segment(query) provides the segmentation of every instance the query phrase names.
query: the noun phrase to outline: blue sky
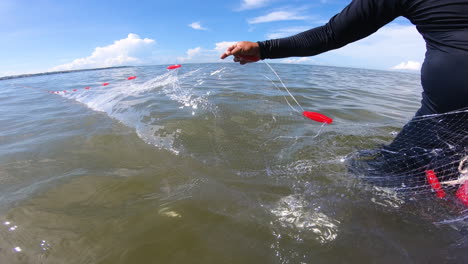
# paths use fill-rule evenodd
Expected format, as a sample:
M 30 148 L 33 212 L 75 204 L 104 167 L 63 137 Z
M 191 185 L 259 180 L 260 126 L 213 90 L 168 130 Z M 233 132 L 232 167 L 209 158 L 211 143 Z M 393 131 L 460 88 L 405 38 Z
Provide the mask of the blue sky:
M 291 35 L 326 23 L 330 17 L 342 10 L 351 0 L 229 0 L 221 1 L 203 0 L 169 0 L 165 1 L 151 0 L 132 1 L 118 0 L 111 1 L 23 0 L 0 0 L 0 33 L 2 37 L 0 44 L 0 76 L 25 73 L 125 65 L 147 65 L 181 63 L 218 62 L 219 54 L 232 42 L 244 40 L 255 41 Z M 276 62 L 327 65 L 382 69 L 409 69 L 418 70 L 424 57 L 425 47 L 424 42 L 412 25 L 405 18 L 399 18 L 370 37 L 337 50 L 313 57 L 276 60 Z

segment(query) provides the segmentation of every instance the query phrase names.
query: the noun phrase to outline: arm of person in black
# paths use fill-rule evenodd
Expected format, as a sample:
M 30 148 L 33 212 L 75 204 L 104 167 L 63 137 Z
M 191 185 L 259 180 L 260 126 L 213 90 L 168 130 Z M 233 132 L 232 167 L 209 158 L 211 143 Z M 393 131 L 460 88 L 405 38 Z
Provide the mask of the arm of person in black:
M 405 0 L 353 0 L 343 11 L 331 18 L 329 22 L 323 26 L 312 29 L 287 38 L 275 39 L 258 42 L 261 59 L 267 59 L 291 57 L 295 56 L 299 57 L 316 55 L 330 50 L 339 48 L 370 35 L 386 24 L 403 14 Z

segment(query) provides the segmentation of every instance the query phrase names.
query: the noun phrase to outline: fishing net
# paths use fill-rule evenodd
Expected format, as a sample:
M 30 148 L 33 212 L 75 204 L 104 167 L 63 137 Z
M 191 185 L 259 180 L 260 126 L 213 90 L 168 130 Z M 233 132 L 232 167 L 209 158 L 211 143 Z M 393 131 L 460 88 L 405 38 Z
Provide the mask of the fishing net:
M 327 83 L 327 79 L 336 80 L 337 72 L 332 69 L 307 69 L 312 77 L 301 84 L 293 81 L 296 77 L 294 72 L 277 72 L 267 62 L 252 66 L 239 67 L 234 70 L 226 66 L 189 66 L 167 72 L 162 71 L 155 77 L 149 74 L 131 83 L 112 83 L 108 86 L 70 92 L 72 88 L 66 88 L 67 92 L 53 92 L 66 98 L 78 101 L 95 110 L 105 112 L 111 117 L 134 129 L 143 140 L 159 148 L 168 150 L 177 155 L 188 156 L 211 166 L 229 168 L 236 178 L 225 179 L 231 182 L 262 181 L 266 178 L 273 185 L 292 189 L 292 194 L 273 206 L 265 202 L 265 206 L 271 206 L 271 212 L 281 212 L 281 207 L 300 207 L 309 218 L 308 208 L 317 203 L 321 205 L 323 215 L 336 213 L 336 199 L 368 199 L 379 205 L 394 208 L 405 206 L 423 208 L 416 212 L 430 215 L 430 221 L 440 223 L 462 222 L 467 219 L 468 123 L 468 110 L 413 118 L 404 126 L 405 120 L 398 116 L 395 121 L 369 122 L 364 118 L 353 121 L 333 106 L 336 94 L 345 93 L 351 86 L 377 78 L 360 73 L 354 84 Z M 319 111 L 335 119 L 332 124 L 318 123 L 306 117 L 304 113 L 310 111 Z M 341 78 L 352 80 L 356 73 L 340 70 Z M 322 87 L 316 87 L 315 80 L 323 78 Z M 368 91 L 361 96 L 381 96 Z M 278 218 L 287 222 L 289 218 L 283 215 Z M 367 117 L 372 115 L 371 111 L 366 111 Z M 338 198 L 336 192 L 343 194 Z M 282 75 L 289 77 L 283 80 Z
M 372 198 L 377 204 L 388 205 L 398 208 L 405 204 L 412 206 L 424 206 L 423 210 L 415 210 L 429 215 L 430 220 L 439 223 L 462 222 L 468 218 L 468 109 L 446 113 L 414 117 L 400 129 L 384 124 L 364 124 L 336 123 L 334 128 L 326 126 L 319 129 L 316 135 L 294 137 L 292 146 L 299 145 L 289 153 L 296 153 L 296 160 L 301 161 L 293 168 L 305 170 L 309 174 L 321 175 L 320 170 L 326 172 L 327 176 L 334 175 L 340 183 L 381 194 L 379 198 Z M 304 114 L 304 109 L 298 101 L 283 83 L 278 75 L 271 66 L 267 65 L 275 74 L 281 85 L 274 85 L 280 90 L 285 90 L 290 98 L 284 98 L 292 109 L 299 112 L 292 104 L 296 104 Z M 309 161 L 301 160 L 299 156 L 305 157 L 307 152 L 317 153 Z M 292 149 L 283 144 L 282 149 Z M 317 146 L 311 148 L 311 143 Z M 282 164 L 276 160 L 276 164 Z
M 455 219 L 459 213 L 459 221 L 467 218 L 468 199 L 468 110 L 435 115 L 416 117 L 406 124 L 391 143 L 366 150 L 358 150 L 347 157 L 346 165 L 348 172 L 361 180 L 365 184 L 391 189 L 406 200 L 429 200 L 440 199 L 438 212 L 447 211 L 447 218 L 452 212 Z
M 236 110 L 226 111 L 222 121 L 218 121 L 217 126 L 233 132 L 222 140 L 234 140 L 238 144 L 226 144 L 219 141 L 215 142 L 219 156 L 241 175 L 248 176 L 263 174 L 268 175 L 277 181 L 293 182 L 291 187 L 303 198 L 311 193 L 318 194 L 308 198 L 326 197 L 329 191 L 336 191 L 339 186 L 346 186 L 348 191 L 368 191 L 372 194 L 370 199 L 377 204 L 394 208 L 406 207 L 408 212 L 425 215 L 431 222 L 442 223 L 464 222 L 468 216 L 468 109 L 443 114 L 415 117 L 401 128 L 392 123 L 352 123 L 339 120 L 334 124 L 330 125 L 311 122 L 307 117 L 305 109 L 313 109 L 307 102 L 312 98 L 301 94 L 301 90 L 293 87 L 294 91 L 290 91 L 273 68 L 267 64 L 262 74 L 270 83 L 269 87 L 261 87 L 263 93 L 269 90 L 276 96 L 266 97 L 262 105 L 257 104 L 251 109 L 248 104 L 236 115 Z M 243 136 L 249 136 L 249 145 L 241 144 Z M 248 119 L 262 120 L 258 125 Z M 287 111 L 288 115 L 280 114 Z M 317 186 L 322 189 L 317 192 Z M 227 145 L 231 148 L 222 148 Z
M 216 64 L 189 65 L 170 71 L 158 66 L 72 74 L 52 82 L 48 80 L 49 87 L 18 82 L 19 92 L 36 92 L 49 102 L 62 106 L 68 104 L 60 113 L 64 121 L 70 118 L 83 118 L 66 111 L 91 113 L 82 109 L 88 107 L 124 124 L 131 137 L 116 145 L 130 150 L 121 154 L 118 148 L 107 149 L 110 140 L 120 140 L 90 131 L 88 124 L 82 128 L 84 149 L 65 146 L 66 159 L 76 159 L 77 174 L 87 170 L 86 160 L 109 155 L 113 158 L 97 166 L 92 162 L 89 168 L 92 173 L 119 176 L 110 181 L 113 192 L 103 192 L 96 203 L 93 188 L 88 191 L 87 183 L 95 185 L 95 178 L 66 184 L 65 194 L 70 186 L 82 196 L 92 195 L 92 214 L 101 202 L 112 212 L 149 211 L 160 202 L 159 216 L 179 221 L 186 219 L 186 215 L 199 215 L 208 212 L 218 224 L 212 225 L 208 218 L 199 218 L 198 227 L 209 241 L 220 241 L 209 234 L 218 233 L 223 237 L 232 234 L 249 237 L 260 229 L 267 239 L 254 242 L 266 246 L 281 263 L 307 263 L 321 258 L 315 254 L 327 248 L 337 248 L 352 260 L 369 254 L 368 250 L 357 252 L 348 245 L 355 243 L 374 250 L 376 259 L 382 259 L 381 254 L 396 255 L 395 262 L 412 261 L 409 257 L 427 248 L 441 248 L 429 256 L 443 255 L 452 244 L 468 246 L 466 231 L 468 213 L 466 204 L 467 146 L 467 130 L 468 110 L 411 118 L 418 106 L 403 108 L 414 103 L 420 90 L 418 77 L 392 73 L 303 65 L 271 65 L 258 63 L 244 66 Z M 49 215 L 40 216 L 47 223 L 42 226 L 34 222 L 24 226 L 16 215 L 4 222 L 2 231 L 8 239 L 14 229 L 48 230 L 50 222 L 60 239 L 63 234 Z M 146 202 L 142 208 L 136 207 L 112 185 L 125 187 L 128 179 L 139 173 L 141 166 L 145 166 L 145 178 L 150 178 L 149 184 L 138 176 L 128 182 L 146 186 L 135 193 L 130 187 L 131 196 Z M 42 252 L 55 245 L 49 240 L 41 240 L 40 249 L 33 238 L 30 243 L 18 244 L 13 236 L 10 243 L 15 252 L 35 247 Z M 111 193 L 119 197 L 124 207 L 111 205 L 106 198 Z M 318 122 L 314 111 L 334 119 L 331 124 Z M 108 185 L 109 177 L 99 177 L 97 184 Z M 146 168 L 148 164 L 161 168 L 162 173 Z M 141 148 L 141 140 L 151 145 L 147 149 Z M 64 203 L 63 208 L 75 208 L 75 204 Z M 103 153 L 87 157 L 90 150 Z M 46 130 L 47 134 L 60 135 L 60 132 Z M 15 213 L 21 215 L 24 210 L 21 206 Z M 425 244 L 426 237 L 432 243 L 430 247 Z M 31 219 L 28 206 L 26 218 Z M 146 162 L 133 163 L 141 158 Z M 40 110 L 47 116 L 51 112 Z
M 466 179 L 468 155 L 468 111 L 459 111 L 437 115 L 417 117 L 407 123 L 390 144 L 372 150 L 362 150 L 349 156 L 348 167 L 350 172 L 359 176 L 365 181 L 379 186 L 393 188 L 398 191 L 413 194 L 425 194 L 433 192 L 440 198 L 446 197 L 445 190 L 450 193 L 456 190 L 455 186 L 463 184 Z

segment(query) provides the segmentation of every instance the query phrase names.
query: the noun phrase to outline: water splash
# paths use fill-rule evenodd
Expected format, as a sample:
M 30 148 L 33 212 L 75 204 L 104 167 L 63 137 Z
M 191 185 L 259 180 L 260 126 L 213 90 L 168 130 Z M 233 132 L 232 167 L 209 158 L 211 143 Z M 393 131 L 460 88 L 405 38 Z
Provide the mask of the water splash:
M 201 69 L 197 69 L 184 73 L 179 77 L 178 70 L 173 70 L 153 78 L 143 83 L 127 82 L 115 83 L 105 87 L 99 87 L 88 90 L 83 90 L 72 93 L 61 93 L 60 95 L 66 98 L 82 103 L 91 109 L 95 111 L 103 112 L 127 126 L 135 129 L 138 136 L 146 142 L 159 148 L 169 150 L 175 154 L 179 154 L 180 150 L 174 147 L 174 142 L 181 130 L 180 129 L 168 130 L 160 122 L 165 116 L 177 114 L 187 114 L 186 109 L 190 110 L 189 115 L 193 116 L 199 111 L 210 111 L 211 107 L 207 94 L 199 94 L 194 83 L 182 83 L 184 79 L 196 74 Z M 178 103 L 179 107 L 175 107 L 167 100 Z M 203 83 L 200 80 L 197 84 Z

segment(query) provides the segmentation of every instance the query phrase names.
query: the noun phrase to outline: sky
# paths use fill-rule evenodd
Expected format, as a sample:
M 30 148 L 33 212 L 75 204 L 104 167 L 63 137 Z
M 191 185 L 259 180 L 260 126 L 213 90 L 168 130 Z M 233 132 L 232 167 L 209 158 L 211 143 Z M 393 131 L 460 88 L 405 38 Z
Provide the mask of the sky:
M 127 0 L 99 1 L 79 0 L 0 0 L 0 72 L 0 76 L 51 71 L 130 65 L 152 65 L 186 63 L 220 62 L 219 55 L 230 45 L 238 41 L 258 41 L 289 36 L 324 24 L 334 15 L 340 12 L 352 0 L 226 0 L 222 1 L 206 0 L 147 0 L 131 1 Z M 398 18 L 369 37 L 336 50 L 310 57 L 279 59 L 273 62 L 308 64 L 390 70 L 419 70 L 425 54 L 425 43 L 413 25 L 406 18 Z

